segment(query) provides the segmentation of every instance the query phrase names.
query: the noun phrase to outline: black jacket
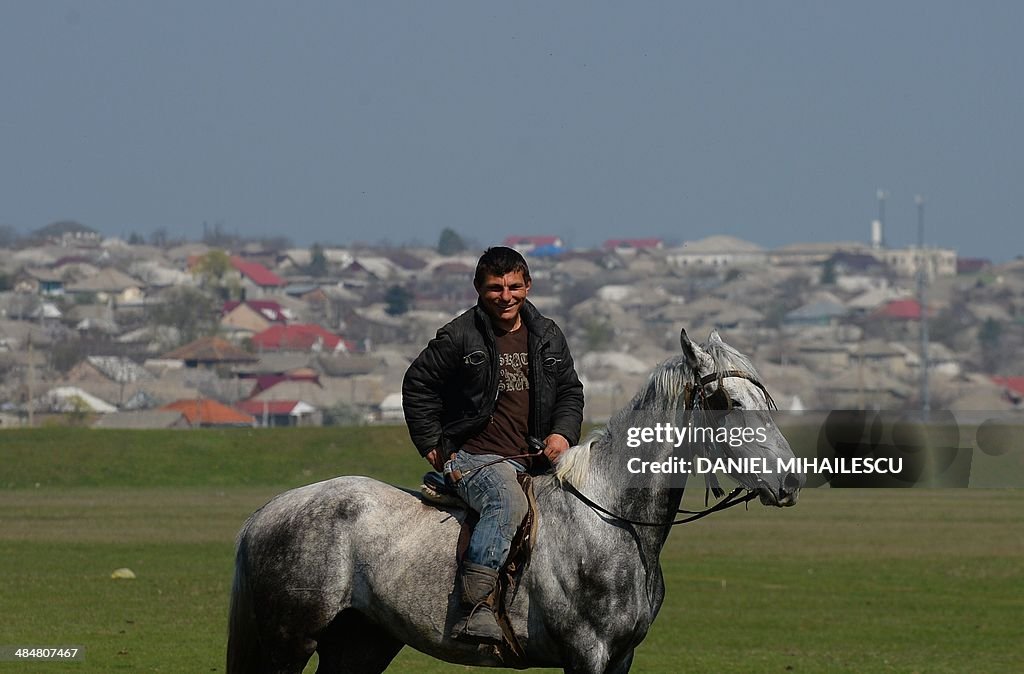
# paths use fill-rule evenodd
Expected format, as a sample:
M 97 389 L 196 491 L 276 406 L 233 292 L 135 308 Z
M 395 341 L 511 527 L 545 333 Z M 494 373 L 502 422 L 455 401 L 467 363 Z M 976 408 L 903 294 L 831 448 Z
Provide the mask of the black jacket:
M 403 407 L 410 435 L 420 454 L 425 456 L 432 448 L 441 447 L 445 456 L 484 428 L 494 410 L 498 392 L 498 359 L 491 320 L 479 305 L 462 314 L 440 329 L 407 370 L 403 384 Z M 530 385 L 529 434 L 542 440 L 551 433 L 561 434 L 573 445 L 579 443 L 584 405 L 583 387 L 578 377 L 564 336 L 554 321 L 544 317 L 530 302 L 525 301 L 520 314 L 528 329 L 528 362 Z

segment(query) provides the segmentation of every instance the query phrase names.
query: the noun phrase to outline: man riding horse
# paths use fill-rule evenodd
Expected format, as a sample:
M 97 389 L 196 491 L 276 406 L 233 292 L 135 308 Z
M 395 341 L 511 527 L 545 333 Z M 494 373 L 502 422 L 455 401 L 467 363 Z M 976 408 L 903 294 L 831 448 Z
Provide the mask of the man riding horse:
M 467 475 L 454 484 L 459 495 L 479 516 L 457 577 L 462 615 L 453 626 L 451 637 L 476 643 L 501 643 L 503 636 L 488 602 L 517 529 L 529 506 L 517 480 L 517 472 L 539 468 L 528 459 L 508 458 L 523 454 L 528 437 L 544 438 L 546 460 L 553 462 L 579 440 L 584 402 L 583 387 L 575 371 L 568 345 L 559 327 L 526 300 L 532 284 L 526 260 L 512 248 L 491 247 L 479 259 L 473 283 L 479 296 L 477 305 L 442 327 L 410 366 L 403 382 L 403 408 L 413 444 L 437 471 Z

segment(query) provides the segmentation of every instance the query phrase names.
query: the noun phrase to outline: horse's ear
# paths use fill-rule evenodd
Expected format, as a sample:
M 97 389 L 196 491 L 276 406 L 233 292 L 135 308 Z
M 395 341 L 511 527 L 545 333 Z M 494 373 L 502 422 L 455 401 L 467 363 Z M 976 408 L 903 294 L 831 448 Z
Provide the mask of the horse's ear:
M 688 337 L 684 327 L 680 333 L 680 341 L 683 353 L 691 369 L 696 369 L 699 365 L 699 359 L 693 344 Z
M 709 336 L 708 341 L 710 343 L 717 343 L 721 344 L 723 342 L 717 329 L 713 329 Z

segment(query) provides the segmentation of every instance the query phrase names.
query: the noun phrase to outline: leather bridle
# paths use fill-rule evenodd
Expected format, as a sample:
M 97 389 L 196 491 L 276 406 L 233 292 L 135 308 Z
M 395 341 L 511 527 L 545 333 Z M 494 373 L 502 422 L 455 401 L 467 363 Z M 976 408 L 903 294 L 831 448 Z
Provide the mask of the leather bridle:
M 684 394 L 684 410 L 693 411 L 698 409 L 711 410 L 731 410 L 733 405 L 732 401 L 725 392 L 721 382 L 727 378 L 741 378 L 749 381 L 759 388 L 764 394 L 769 411 L 777 409 L 774 400 L 764 385 L 757 379 L 748 373 L 738 370 L 727 370 L 706 375 L 694 384 L 687 384 Z M 708 406 L 711 399 L 719 395 L 725 397 L 725 404 L 720 407 Z M 717 382 L 718 386 L 712 394 L 708 395 L 705 388 L 713 382 Z

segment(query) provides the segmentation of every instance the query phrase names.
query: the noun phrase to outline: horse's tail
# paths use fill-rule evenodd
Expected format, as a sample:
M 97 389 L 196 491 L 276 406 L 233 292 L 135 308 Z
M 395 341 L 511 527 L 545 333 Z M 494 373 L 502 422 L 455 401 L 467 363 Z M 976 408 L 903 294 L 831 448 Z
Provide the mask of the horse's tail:
M 254 603 L 248 575 L 249 558 L 248 553 L 248 521 L 238 538 L 235 566 L 230 605 L 226 668 L 227 674 L 246 674 L 262 671 L 265 664 L 262 657 Z

